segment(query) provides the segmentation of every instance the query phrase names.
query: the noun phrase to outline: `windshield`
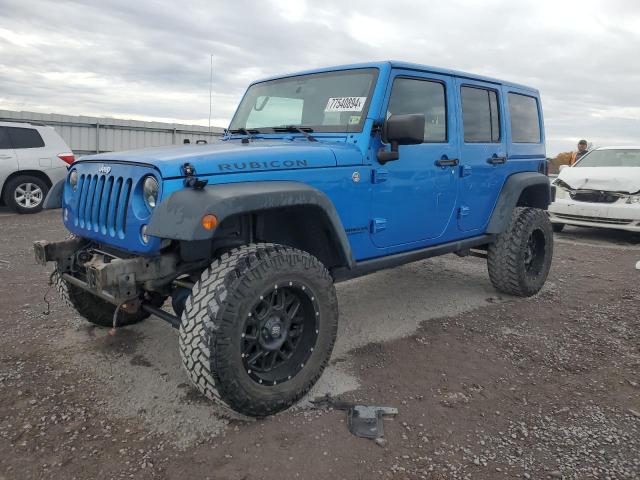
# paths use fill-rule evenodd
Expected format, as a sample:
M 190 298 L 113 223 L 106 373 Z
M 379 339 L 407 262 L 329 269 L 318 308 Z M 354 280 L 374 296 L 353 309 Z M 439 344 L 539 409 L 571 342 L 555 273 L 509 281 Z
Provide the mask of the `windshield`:
M 361 132 L 378 74 L 378 69 L 355 69 L 351 70 L 304 75 L 267 81 L 252 85 L 245 95 L 230 125 L 229 130 L 248 130 L 271 133 L 276 129 L 294 126 L 301 127 L 317 132 Z
M 640 149 L 612 149 L 610 150 L 595 150 L 584 156 L 574 167 L 640 167 Z

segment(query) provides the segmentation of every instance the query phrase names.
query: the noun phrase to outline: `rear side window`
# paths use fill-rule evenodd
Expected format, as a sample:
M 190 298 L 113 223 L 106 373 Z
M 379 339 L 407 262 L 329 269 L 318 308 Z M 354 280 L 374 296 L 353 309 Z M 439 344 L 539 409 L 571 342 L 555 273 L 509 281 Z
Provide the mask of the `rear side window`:
M 541 139 L 540 129 L 539 112 L 536 99 L 533 97 L 509 92 L 508 97 L 512 142 L 515 143 L 540 143 Z
M 7 128 L 5 127 L 0 127 L 0 149 L 11 149 L 12 147 L 8 134 Z
M 445 88 L 443 84 L 438 82 L 404 78 L 395 78 L 388 108 L 387 116 L 416 113 L 425 115 L 425 123 L 424 142 L 428 143 L 447 142 L 447 124 L 446 111 Z
M 501 134 L 500 129 L 500 119 L 497 94 L 495 91 L 481 88 L 471 87 L 461 87 L 461 94 L 463 118 L 464 141 L 468 143 L 486 143 L 499 142 Z
M 7 128 L 10 140 L 14 149 L 27 148 L 39 148 L 45 146 L 44 141 L 37 130 L 28 128 L 8 127 Z

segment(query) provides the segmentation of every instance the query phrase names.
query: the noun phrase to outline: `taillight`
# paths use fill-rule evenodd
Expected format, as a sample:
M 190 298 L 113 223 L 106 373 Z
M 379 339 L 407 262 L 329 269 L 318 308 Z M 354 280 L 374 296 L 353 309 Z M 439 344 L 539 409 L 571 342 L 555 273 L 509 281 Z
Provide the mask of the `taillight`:
M 75 161 L 75 157 L 73 153 L 69 152 L 64 152 L 66 153 L 61 153 L 57 155 L 58 157 L 66 163 L 70 165 Z

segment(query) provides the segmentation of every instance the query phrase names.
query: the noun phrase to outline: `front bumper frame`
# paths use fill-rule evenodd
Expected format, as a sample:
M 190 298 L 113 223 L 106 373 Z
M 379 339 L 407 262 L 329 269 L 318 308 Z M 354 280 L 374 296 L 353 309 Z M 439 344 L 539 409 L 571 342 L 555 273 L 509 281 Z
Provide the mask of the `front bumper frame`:
M 179 259 L 176 254 L 170 253 L 150 257 L 136 256 L 128 258 L 121 258 L 99 250 L 82 238 L 73 238 L 60 242 L 38 241 L 34 243 L 34 251 L 37 262 L 45 266 L 47 262 L 56 262 L 58 270 L 64 279 L 77 286 L 115 304 L 119 304 L 139 298 L 144 291 L 153 291 L 169 283 L 184 271 L 187 266 L 179 264 Z

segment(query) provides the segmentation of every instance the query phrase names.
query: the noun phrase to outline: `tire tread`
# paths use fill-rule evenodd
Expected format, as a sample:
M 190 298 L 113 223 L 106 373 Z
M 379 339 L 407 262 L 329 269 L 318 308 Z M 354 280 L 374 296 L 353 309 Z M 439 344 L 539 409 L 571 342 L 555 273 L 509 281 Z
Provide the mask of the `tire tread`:
M 263 263 L 270 261 L 302 260 L 307 268 L 327 281 L 332 282 L 329 273 L 319 260 L 306 252 L 282 245 L 267 243 L 257 243 L 242 246 L 224 254 L 214 261 L 202 274 L 186 303 L 182 316 L 179 336 L 180 356 L 188 376 L 201 393 L 232 415 L 239 413 L 252 416 L 264 416 L 285 409 L 305 395 L 320 376 L 329 359 L 329 354 L 316 373 L 293 398 L 271 398 L 262 400 L 245 396 L 241 387 L 233 379 L 228 362 L 215 351 L 229 344 L 230 340 L 225 334 L 236 320 L 232 315 L 224 315 L 225 311 L 241 300 L 239 289 L 247 281 L 247 274 Z M 334 340 L 337 327 L 337 300 L 335 300 L 335 313 Z M 335 292 L 331 283 L 332 294 L 335 299 Z M 334 346 L 332 339 L 330 349 Z
M 68 283 L 56 269 L 53 274 L 53 282 L 57 291 L 65 304 L 69 307 L 74 309 L 89 322 L 102 327 L 112 327 L 113 323 L 113 317 L 116 306 L 105 301 Z M 142 321 L 150 316 L 150 314 L 141 310 L 135 313 L 118 312 L 117 322 L 117 326 L 125 326 L 134 324 Z
M 500 291 L 513 295 L 525 297 L 537 293 L 546 279 L 551 261 L 553 236 L 550 222 L 546 213 L 540 209 L 525 207 L 516 207 L 513 212 L 510 224 L 506 231 L 500 234 L 495 242 L 489 246 L 487 260 L 489 276 L 494 287 Z M 549 242 L 549 255 L 541 283 L 538 287 L 533 288 L 524 281 L 524 266 L 522 260 L 522 250 L 528 238 L 529 229 L 536 224 L 542 226 L 546 233 L 547 242 Z

